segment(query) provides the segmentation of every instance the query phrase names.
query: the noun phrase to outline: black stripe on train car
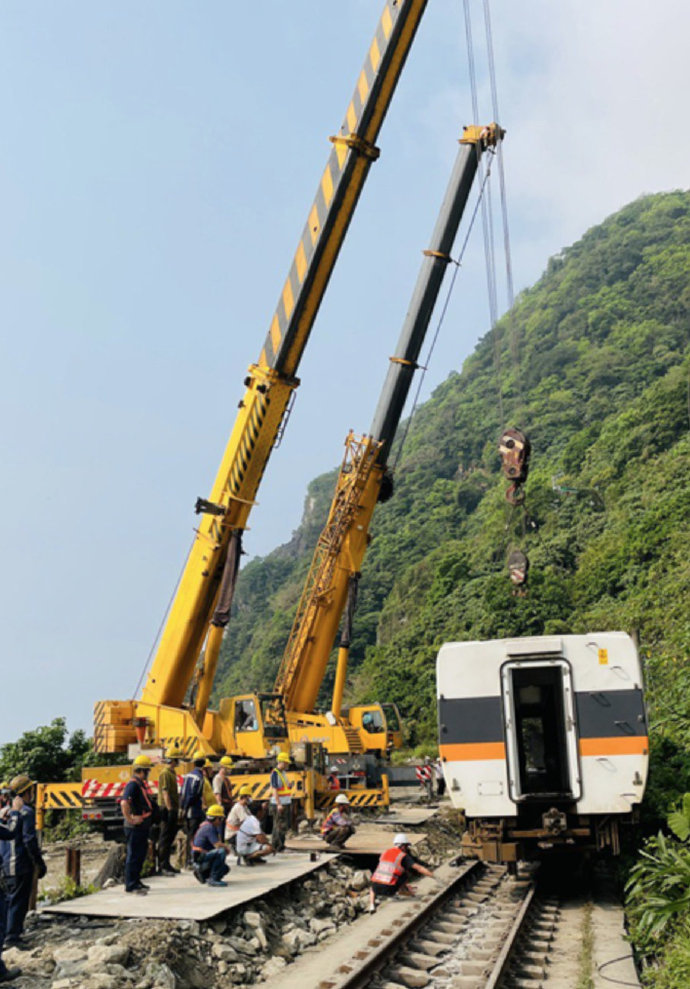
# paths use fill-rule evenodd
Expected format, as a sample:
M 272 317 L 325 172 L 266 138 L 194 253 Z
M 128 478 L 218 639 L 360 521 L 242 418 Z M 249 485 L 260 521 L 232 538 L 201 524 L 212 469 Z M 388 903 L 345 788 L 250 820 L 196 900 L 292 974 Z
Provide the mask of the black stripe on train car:
M 464 698 L 440 698 L 438 704 L 438 712 L 440 743 L 445 745 L 452 744 L 503 742 L 504 738 L 502 703 L 500 695 Z
M 647 736 L 648 729 L 642 692 L 639 688 L 629 689 L 575 692 L 575 718 L 578 737 L 589 738 L 625 736 Z M 502 698 L 497 695 L 488 697 L 458 698 L 441 698 L 438 704 L 440 744 L 460 744 L 504 742 Z
M 576 720 L 580 738 L 598 738 L 622 736 L 647 736 L 648 730 L 642 692 L 639 688 L 618 690 L 582 692 L 575 692 Z
M 258 799 L 262 799 L 267 796 L 270 791 L 270 784 L 254 784 L 253 795 Z M 260 787 L 257 792 L 256 786 Z

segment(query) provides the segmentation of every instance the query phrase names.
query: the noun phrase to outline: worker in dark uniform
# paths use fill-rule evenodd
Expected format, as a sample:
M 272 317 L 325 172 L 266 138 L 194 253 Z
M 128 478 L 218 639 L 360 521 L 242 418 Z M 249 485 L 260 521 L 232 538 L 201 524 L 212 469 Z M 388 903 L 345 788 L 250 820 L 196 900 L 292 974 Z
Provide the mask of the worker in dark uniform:
M 182 814 L 182 823 L 187 836 L 187 863 L 188 865 L 191 853 L 191 843 L 193 836 L 205 819 L 205 813 L 203 805 L 203 795 L 205 775 L 204 770 L 206 759 L 202 752 L 197 751 L 194 756 L 194 765 L 192 770 L 185 775 L 180 796 L 180 806 Z
M 179 789 L 176 769 L 182 754 L 178 748 L 172 746 L 167 749 L 165 761 L 166 765 L 158 779 L 158 793 L 160 814 L 158 852 L 159 871 L 162 876 L 174 876 L 180 872 L 170 863 L 170 855 L 179 825 Z
M 125 822 L 124 827 L 127 847 L 125 865 L 125 892 L 145 895 L 150 887 L 141 882 L 141 873 L 148 849 L 149 837 L 154 815 L 154 801 L 148 786 L 148 776 L 153 763 L 147 755 L 140 755 L 135 758 L 133 765 L 133 776 L 126 786 L 121 799 L 121 807 Z
M 206 820 L 199 828 L 193 837 L 192 850 L 194 874 L 198 881 L 214 887 L 225 887 L 228 883 L 222 878 L 230 871 L 226 861 L 226 856 L 230 850 L 229 845 L 223 841 L 223 835 L 225 816 L 223 809 L 219 804 L 212 804 L 206 812 Z
M 432 872 L 420 863 L 411 853 L 411 843 L 405 834 L 399 833 L 394 836 L 393 846 L 382 854 L 371 880 L 369 913 L 374 913 L 376 909 L 376 897 L 386 897 L 395 896 L 399 891 L 405 895 L 414 895 L 414 889 L 408 885 L 413 871 L 425 876 L 432 877 Z
M 7 889 L 2 866 L 2 860 L 0 860 L 0 983 L 7 983 L 17 978 L 21 975 L 21 970 L 17 968 L 8 968 L 2 959 L 2 951 L 6 930 L 7 906 Z M 0 825 L 0 841 L 6 841 L 11 842 L 14 836 L 13 831 L 3 825 Z M 9 793 L 9 788 L 6 783 L 2 784 Z
M 2 865 L 7 891 L 7 913 L 5 947 L 23 947 L 21 940 L 35 877 L 43 878 L 47 870 L 38 843 L 35 813 L 32 805 L 35 792 L 35 784 L 27 775 L 21 774 L 10 781 L 9 785 L 12 795 L 11 810 L 5 826 L 12 834 L 12 840 L 2 840 Z

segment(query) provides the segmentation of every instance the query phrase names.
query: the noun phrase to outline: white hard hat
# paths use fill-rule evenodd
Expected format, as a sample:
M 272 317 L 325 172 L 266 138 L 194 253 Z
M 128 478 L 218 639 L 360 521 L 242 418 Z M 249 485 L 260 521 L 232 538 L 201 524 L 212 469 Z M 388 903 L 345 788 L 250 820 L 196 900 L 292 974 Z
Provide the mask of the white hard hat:
M 411 843 L 408 837 L 403 833 L 399 833 L 394 836 L 393 845 L 396 846 L 408 845 Z
M 336 804 L 349 804 L 349 800 L 346 794 L 340 793 L 335 799 Z

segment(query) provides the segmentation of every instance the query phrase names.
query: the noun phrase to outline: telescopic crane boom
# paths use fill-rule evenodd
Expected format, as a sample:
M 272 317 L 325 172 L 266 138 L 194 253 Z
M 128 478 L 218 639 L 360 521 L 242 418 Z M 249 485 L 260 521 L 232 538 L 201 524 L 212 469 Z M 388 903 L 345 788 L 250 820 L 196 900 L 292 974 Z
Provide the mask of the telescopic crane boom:
M 410 305 L 379 400 L 370 433 L 359 438 L 350 433 L 346 440 L 346 450 L 325 530 L 321 533 L 273 691 L 283 696 L 292 741 L 324 739 L 331 752 L 357 751 L 352 721 L 340 715 L 346 673 L 352 612 L 356 595 L 356 584 L 369 540 L 369 527 L 376 503 L 393 493 L 387 466 L 391 448 L 448 262 L 454 241 L 483 152 L 503 138 L 503 131 L 495 124 L 485 127 L 465 127 L 456 161 L 430 244 L 424 257 Z M 339 626 L 345 612 L 345 626 L 339 654 L 332 708 L 328 715 L 315 714 L 315 707 Z
M 334 146 L 320 182 L 258 361 L 250 366 L 239 411 L 209 498 L 196 502 L 201 521 L 139 702 L 131 701 L 104 701 L 95 706 L 95 748 L 102 752 L 122 751 L 137 737 L 140 743 L 160 744 L 171 738 L 197 740 L 211 750 L 232 748 L 232 741 L 219 719 L 206 717 L 223 631 L 228 621 L 241 547 L 240 543 L 267 461 L 284 425 L 289 402 L 299 382 L 295 374 L 370 166 L 380 153 L 374 144 L 428 0 L 387 0 L 340 130 L 331 140 Z M 183 706 L 197 670 L 193 711 Z

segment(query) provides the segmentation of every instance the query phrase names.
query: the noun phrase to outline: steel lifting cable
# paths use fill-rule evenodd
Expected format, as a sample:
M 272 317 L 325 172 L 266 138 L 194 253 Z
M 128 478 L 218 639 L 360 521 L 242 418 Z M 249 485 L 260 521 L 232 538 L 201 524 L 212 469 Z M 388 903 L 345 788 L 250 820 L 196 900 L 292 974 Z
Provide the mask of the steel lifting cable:
M 400 441 L 397 445 L 395 458 L 390 470 L 395 471 L 403 450 L 413 418 L 417 409 L 424 379 L 432 358 L 449 305 L 455 284 L 468 244 L 470 236 L 486 190 L 491 172 L 491 157 L 488 166 L 482 179 L 478 196 L 470 220 L 466 234 L 457 259 L 450 258 L 454 271 L 442 307 L 437 324 L 425 362 L 420 367 L 421 373 L 417 385 L 410 414 L 407 420 L 403 434 Z M 487 154 L 493 154 L 493 149 L 487 149 Z
M 501 377 L 501 364 L 500 341 L 498 326 L 498 312 L 496 292 L 495 264 L 493 254 L 493 240 L 490 234 L 490 218 L 486 201 L 482 200 L 482 221 L 488 296 L 496 378 L 499 416 L 499 424 L 502 432 L 505 426 L 503 395 Z M 479 121 L 479 113 L 471 15 L 469 0 L 464 0 L 464 18 L 470 86 L 474 119 Z M 482 174 L 481 158 L 478 162 L 478 168 Z M 498 123 L 498 116 L 494 118 Z
M 506 274 L 506 286 L 511 352 L 516 379 L 518 403 L 522 397 L 521 373 L 519 361 L 519 353 L 514 306 L 515 298 L 507 202 L 507 198 L 502 141 L 497 148 L 499 184 Z M 493 114 L 496 121 L 500 120 L 498 101 L 490 4 L 490 0 L 484 0 L 483 5 L 486 41 Z
M 158 643 L 180 584 L 186 565 L 189 554 L 194 544 L 194 539 L 183 564 L 157 631 L 139 677 L 139 679 L 132 695 L 132 699 L 136 698 L 152 658 L 155 649 Z

